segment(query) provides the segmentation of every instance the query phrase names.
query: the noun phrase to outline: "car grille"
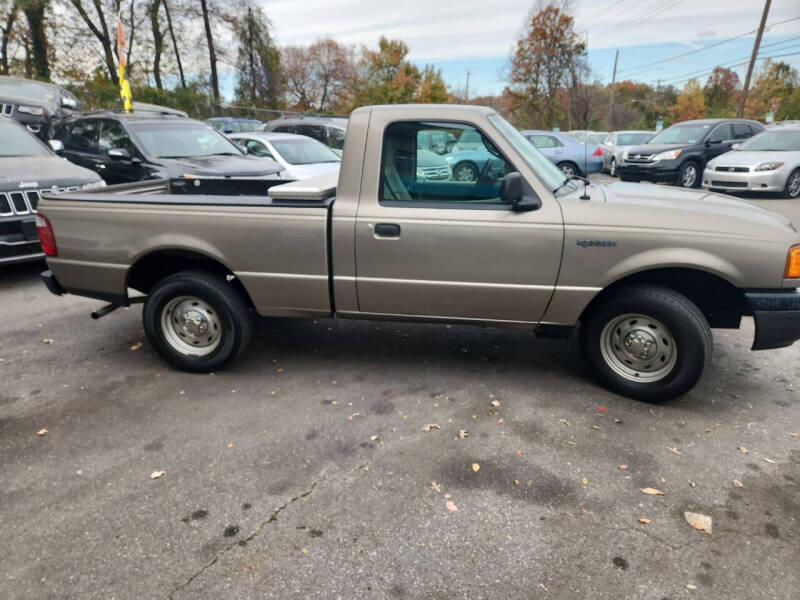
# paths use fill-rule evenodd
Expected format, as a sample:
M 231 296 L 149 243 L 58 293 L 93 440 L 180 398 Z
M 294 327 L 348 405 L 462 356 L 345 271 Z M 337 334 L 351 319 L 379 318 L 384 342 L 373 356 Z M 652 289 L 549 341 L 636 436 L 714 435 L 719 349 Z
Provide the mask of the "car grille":
M 21 215 L 31 214 L 36 210 L 40 197 L 40 190 L 30 190 L 26 191 L 0 192 L 0 216 Z M 53 193 L 62 193 L 75 191 L 79 190 L 78 186 L 70 186 L 68 187 L 58 187 L 50 188 L 46 191 Z
M 721 172 L 735 172 L 740 173 L 745 172 L 749 172 L 749 167 L 738 167 L 720 166 L 716 166 L 714 171 Z
M 747 188 L 747 182 L 730 181 L 726 181 L 712 180 L 710 185 L 713 187 L 739 188 Z
M 9 116 L 13 114 L 14 109 L 14 105 L 10 104 L 0 104 L 0 115 Z
M 625 161 L 625 162 L 634 164 L 647 163 L 652 162 L 652 154 L 643 154 L 637 153 L 635 154 L 629 154 Z
M 434 167 L 422 167 L 421 170 L 425 177 L 429 179 L 446 179 L 450 177 L 450 170 L 449 166 L 445 165 L 446 166 Z

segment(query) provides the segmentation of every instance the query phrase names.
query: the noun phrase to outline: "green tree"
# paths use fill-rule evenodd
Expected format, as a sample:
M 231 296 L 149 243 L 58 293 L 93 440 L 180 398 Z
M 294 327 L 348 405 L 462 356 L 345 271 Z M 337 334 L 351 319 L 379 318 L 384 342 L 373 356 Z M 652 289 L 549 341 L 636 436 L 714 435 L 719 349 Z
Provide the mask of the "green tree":
M 236 23 L 235 30 L 240 40 L 236 65 L 237 69 L 237 81 L 235 93 L 237 101 L 256 106 L 275 108 L 279 105 L 282 89 L 280 62 L 280 53 L 271 37 L 271 24 L 266 14 L 259 5 L 247 4 L 245 15 Z
M 763 120 L 767 112 L 772 110 L 773 103 L 778 104 L 778 114 L 781 114 L 781 107 L 792 95 L 794 91 L 800 83 L 797 70 L 786 63 L 780 62 L 774 62 L 768 59 L 763 63 L 755 82 L 748 94 L 744 112 L 746 117 Z
M 357 91 L 354 99 L 355 105 L 405 103 L 413 102 L 419 70 L 405 59 L 408 51 L 407 45 L 400 40 L 390 40 L 382 35 L 379 41 L 378 50 L 363 49 L 357 84 Z
M 707 116 L 715 118 L 720 117 L 730 117 L 735 116 L 739 94 L 739 77 L 733 70 L 717 66 L 709 77 L 703 89 L 705 102 L 707 109 Z
M 436 69 L 431 65 L 426 65 L 420 74 L 419 81 L 415 95 L 414 101 L 421 103 L 443 103 L 448 101 L 449 96 L 448 91 L 440 70 Z

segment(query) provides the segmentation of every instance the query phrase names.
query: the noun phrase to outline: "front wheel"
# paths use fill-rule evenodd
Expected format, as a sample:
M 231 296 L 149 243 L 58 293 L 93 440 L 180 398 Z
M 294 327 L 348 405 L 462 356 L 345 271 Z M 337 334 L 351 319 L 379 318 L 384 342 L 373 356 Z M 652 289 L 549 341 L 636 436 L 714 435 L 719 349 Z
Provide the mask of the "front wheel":
M 479 173 L 477 167 L 471 163 L 465 162 L 457 165 L 453 170 L 453 178 L 455 181 L 466 182 L 472 182 L 477 181 Z
M 610 294 L 591 310 L 581 323 L 580 344 L 585 361 L 598 380 L 611 391 L 640 400 L 654 402 L 669 400 L 688 392 L 698 381 L 711 358 L 712 340 L 710 328 L 704 316 L 688 298 L 670 289 L 652 285 L 625 286 Z
M 557 165 L 562 172 L 565 176 L 570 177 L 577 175 L 579 175 L 579 170 L 577 166 L 573 163 L 569 162 L 562 162 Z
M 617 176 L 617 168 L 616 159 L 612 157 L 609 167 L 609 175 L 613 177 Z
M 681 166 L 678 176 L 677 181 L 678 186 L 686 188 L 695 188 L 699 186 L 700 182 L 700 174 L 698 165 L 692 161 L 688 161 Z
M 242 295 L 237 289 L 220 277 L 201 271 L 185 271 L 165 278 L 156 284 L 149 294 L 143 310 L 143 324 L 148 339 L 160 356 L 178 369 L 193 372 L 210 372 L 218 370 L 240 355 L 249 342 L 252 330 L 252 320 L 249 308 Z
M 800 197 L 800 167 L 791 173 L 787 179 L 784 194 L 786 198 L 793 199 Z

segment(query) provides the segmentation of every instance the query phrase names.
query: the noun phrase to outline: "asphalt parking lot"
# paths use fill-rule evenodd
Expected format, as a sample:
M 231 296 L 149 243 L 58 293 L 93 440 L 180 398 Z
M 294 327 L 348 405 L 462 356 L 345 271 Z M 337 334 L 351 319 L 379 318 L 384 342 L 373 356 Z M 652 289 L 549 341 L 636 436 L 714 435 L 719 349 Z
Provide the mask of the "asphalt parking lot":
M 594 385 L 581 362 L 575 341 L 536 340 L 526 332 L 486 328 L 365 322 L 272 320 L 263 322 L 247 354 L 230 369 L 210 376 L 171 371 L 145 343 L 139 306 L 92 321 L 88 314 L 101 303 L 83 298 L 51 296 L 38 281 L 39 263 L 0 269 L 4 319 L 0 323 L 0 478 L 0 599 L 227 598 L 638 598 L 796 598 L 800 577 L 800 346 L 761 353 L 749 352 L 753 331 L 750 319 L 737 331 L 715 331 L 713 362 L 700 384 L 688 396 L 660 406 L 618 397 Z M 800 203 L 767 198 L 756 202 L 800 220 Z M 701 531 L 686 523 L 685 510 L 711 516 L 712 531 Z

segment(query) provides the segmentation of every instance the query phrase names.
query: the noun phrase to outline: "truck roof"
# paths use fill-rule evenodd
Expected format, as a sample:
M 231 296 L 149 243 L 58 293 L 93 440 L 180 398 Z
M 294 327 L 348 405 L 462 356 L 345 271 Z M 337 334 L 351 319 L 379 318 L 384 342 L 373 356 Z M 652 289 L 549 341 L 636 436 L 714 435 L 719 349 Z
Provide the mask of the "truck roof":
M 439 112 L 444 109 L 457 112 L 473 113 L 477 112 L 485 114 L 493 114 L 497 112 L 494 108 L 476 105 L 450 104 L 385 104 L 383 105 L 371 105 L 358 108 L 353 112 L 358 112 L 370 110 L 374 111 L 399 112 L 409 112 L 414 114 L 418 114 L 426 112 Z

